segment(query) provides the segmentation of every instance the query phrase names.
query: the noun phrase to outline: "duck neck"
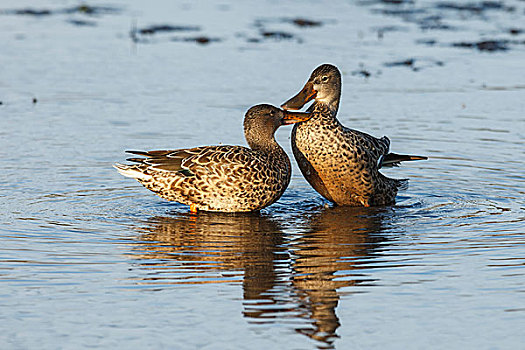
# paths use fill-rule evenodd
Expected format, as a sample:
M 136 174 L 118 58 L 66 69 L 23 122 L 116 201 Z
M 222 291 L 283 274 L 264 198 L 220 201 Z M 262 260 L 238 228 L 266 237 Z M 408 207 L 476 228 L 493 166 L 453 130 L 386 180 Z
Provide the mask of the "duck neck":
M 322 100 L 316 100 L 308 110 L 313 113 L 313 117 L 309 121 L 314 121 L 328 123 L 339 123 L 336 117 L 339 105 L 339 100 L 338 98 L 329 103 Z
M 316 98 L 314 103 L 312 107 L 316 106 L 323 107 L 323 109 L 328 109 L 335 118 L 336 113 L 337 114 L 339 106 L 340 100 L 340 91 L 339 93 L 335 92 L 331 92 L 321 97 Z
M 271 155 L 279 157 L 286 156 L 286 154 L 282 147 L 276 142 L 274 135 L 270 137 L 263 137 L 259 134 L 249 134 L 251 135 L 246 135 L 246 139 L 249 146 L 252 150 L 257 151 Z

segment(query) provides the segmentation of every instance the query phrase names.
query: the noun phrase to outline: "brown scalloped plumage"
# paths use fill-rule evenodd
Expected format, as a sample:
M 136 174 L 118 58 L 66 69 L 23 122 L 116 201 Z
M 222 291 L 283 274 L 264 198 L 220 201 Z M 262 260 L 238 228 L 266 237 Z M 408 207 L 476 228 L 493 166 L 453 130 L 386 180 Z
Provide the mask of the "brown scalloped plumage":
M 308 100 L 316 99 L 310 109 L 312 116 L 308 121 L 294 125 L 292 133 L 292 149 L 300 169 L 307 180 L 317 192 L 327 199 L 339 205 L 356 206 L 372 206 L 393 204 L 399 188 L 406 186 L 407 180 L 391 179 L 380 173 L 379 168 L 387 166 L 396 166 L 400 161 L 426 159 L 426 157 L 402 155 L 389 153 L 390 140 L 386 136 L 377 138 L 362 132 L 344 127 L 336 118 L 341 92 L 341 75 L 336 66 L 324 64 L 314 70 L 304 88 L 296 95 L 282 105 L 283 109 L 300 109 Z
M 210 211 L 243 212 L 260 210 L 279 199 L 289 184 L 291 173 L 290 161 L 284 150 L 275 141 L 274 134 L 279 126 L 307 119 L 296 119 L 286 115 L 295 113 L 286 112 L 269 105 L 260 105 L 251 108 L 247 113 L 245 119 L 245 136 L 251 148 L 236 146 L 206 146 L 187 149 L 148 151 L 127 151 L 145 158 L 131 158 L 127 160 L 139 163 L 135 165 L 114 165 L 122 175 L 134 178 L 150 190 L 165 199 L 191 205 L 196 209 Z

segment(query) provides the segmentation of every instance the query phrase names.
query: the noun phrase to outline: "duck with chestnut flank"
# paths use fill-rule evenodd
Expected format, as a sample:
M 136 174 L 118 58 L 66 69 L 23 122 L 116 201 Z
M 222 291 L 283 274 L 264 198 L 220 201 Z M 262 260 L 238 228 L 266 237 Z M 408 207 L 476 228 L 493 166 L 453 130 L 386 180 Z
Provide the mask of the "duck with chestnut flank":
M 397 166 L 401 161 L 424 160 L 428 157 L 389 153 L 390 141 L 387 137 L 377 138 L 365 133 L 345 127 L 336 118 L 339 106 L 342 83 L 339 68 L 329 64 L 323 64 L 315 69 L 301 91 L 280 106 L 286 110 L 297 110 L 313 99 L 315 100 L 308 110 L 313 115 L 309 120 L 295 125 L 292 132 L 292 150 L 301 171 L 307 180 L 317 192 L 330 201 L 338 205 L 355 206 L 377 206 L 394 204 L 398 189 L 406 187 L 407 180 L 391 179 L 378 172 L 382 167 Z
M 199 147 L 186 149 L 146 151 L 126 151 L 132 154 L 143 156 L 143 158 L 131 158 L 127 160 L 138 164 L 131 165 L 115 164 L 115 168 L 124 176 L 134 178 L 148 189 L 165 199 L 189 205 L 192 212 L 203 211 L 242 212 L 257 211 L 273 203 L 279 199 L 290 182 L 291 170 L 290 160 L 285 152 L 275 139 L 274 135 L 279 126 L 305 121 L 310 117 L 310 113 L 284 111 L 276 107 L 262 104 L 252 107 L 247 111 L 244 121 L 244 134 L 249 147 L 224 145 Z

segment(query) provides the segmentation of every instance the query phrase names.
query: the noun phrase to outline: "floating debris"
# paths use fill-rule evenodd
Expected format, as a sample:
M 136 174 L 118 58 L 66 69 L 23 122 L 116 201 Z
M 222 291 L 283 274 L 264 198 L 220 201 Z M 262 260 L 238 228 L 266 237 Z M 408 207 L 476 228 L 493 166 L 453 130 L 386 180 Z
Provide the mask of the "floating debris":
M 320 21 L 316 21 L 302 18 L 298 18 L 289 20 L 288 21 L 300 27 L 313 27 L 320 26 L 324 23 Z
M 287 40 L 294 39 L 295 36 L 292 34 L 287 32 L 279 31 L 262 31 L 261 34 L 263 37 L 268 38 L 273 38 L 279 40 Z
M 198 26 L 187 26 L 175 25 L 177 26 L 171 25 L 152 25 L 152 26 L 140 29 L 137 30 L 138 33 L 142 35 L 152 35 L 158 33 L 165 32 L 163 33 L 170 32 L 194 31 L 199 31 L 202 29 Z
M 515 8 L 505 6 L 503 2 L 495 1 L 484 1 L 476 3 L 471 3 L 459 4 L 455 2 L 446 2 L 438 3 L 436 6 L 437 9 L 450 10 L 469 12 L 476 14 L 480 14 L 487 10 L 505 10 L 510 12 L 515 10 Z
M 300 43 L 302 42 L 302 39 L 298 38 L 296 35 L 289 32 L 281 31 L 275 31 L 265 30 L 261 28 L 258 32 L 258 36 L 254 36 L 254 34 L 238 33 L 235 36 L 239 38 L 243 38 L 246 42 L 251 43 L 261 43 L 267 40 L 273 40 L 277 41 L 286 40 L 294 40 Z
M 29 8 L 8 10 L 4 10 L 0 12 L 0 14 L 15 15 L 40 16 L 44 16 L 63 14 L 75 14 L 75 13 L 93 16 L 96 15 L 109 14 L 113 14 L 121 12 L 121 8 L 106 6 L 97 6 L 82 5 L 78 6 L 52 10 L 50 9 L 39 9 Z
M 413 1 L 411 0 L 381 0 L 382 3 L 389 4 L 399 5 L 402 4 L 413 3 Z
M 378 13 L 385 14 L 383 15 L 400 16 L 406 18 L 410 16 L 414 16 L 414 15 L 426 13 L 427 12 L 423 9 L 395 9 L 390 8 L 386 9 L 377 9 L 372 12 Z
M 417 45 L 418 44 L 421 44 L 429 46 L 432 46 L 437 44 L 437 40 L 433 39 L 420 39 L 416 40 Z
M 414 4 L 414 0 L 361 0 L 357 2 L 360 5 L 365 5 L 365 6 L 381 4 L 391 5 Z
M 420 71 L 421 69 L 430 67 L 435 66 L 444 66 L 444 62 L 430 58 L 423 58 L 425 57 L 416 59 L 414 58 L 409 58 L 404 60 L 384 63 L 383 65 L 386 67 L 402 67 L 402 66 L 410 68 L 414 72 Z M 418 63 L 416 66 L 416 62 Z
M 71 19 L 66 21 L 69 23 L 78 26 L 90 26 L 92 27 L 97 25 L 97 23 L 93 21 L 79 20 Z
M 393 62 L 384 63 L 384 66 L 389 67 L 404 66 L 413 67 L 415 62 L 415 59 L 412 58 L 401 61 L 397 61 Z
M 259 34 L 261 39 L 252 37 L 245 39 L 249 42 L 254 43 L 258 43 L 265 39 L 286 40 L 294 40 L 300 43 L 304 41 L 296 35 L 290 32 L 281 30 L 268 29 L 268 25 L 270 24 L 274 26 L 284 23 L 291 24 L 297 27 L 305 28 L 310 27 L 317 27 L 326 23 L 325 21 L 315 20 L 298 17 L 296 18 L 271 18 L 255 19 L 254 26 L 259 29 Z M 283 27 L 281 24 L 279 27 Z
M 115 13 L 120 12 L 120 9 L 113 7 L 101 6 L 97 6 L 81 5 L 66 10 L 66 13 L 79 13 L 91 15 L 97 15 L 102 14 Z
M 133 42 L 138 43 L 146 43 L 150 40 L 146 38 L 160 33 L 187 32 L 196 31 L 201 31 L 201 26 L 185 25 L 175 25 L 162 24 L 158 25 L 152 25 L 148 27 L 137 29 L 134 24 L 129 34 Z M 177 41 L 176 39 L 172 41 Z
M 256 19 L 254 25 L 260 28 L 264 27 L 267 24 L 274 23 L 289 23 L 299 27 L 317 27 L 323 25 L 324 23 L 323 21 L 307 19 L 305 18 L 288 18 L 272 18 Z
M 200 37 L 190 38 L 186 38 L 185 41 L 193 41 L 199 44 L 207 44 L 211 42 L 218 42 L 222 40 L 218 38 L 211 38 L 203 36 L 198 36 Z
M 37 98 L 35 97 L 32 98 L 32 103 L 35 104 L 38 102 Z
M 121 8 L 106 6 L 97 6 L 82 5 L 59 10 L 53 12 L 59 14 L 61 13 L 72 14 L 82 14 L 92 16 L 108 14 L 116 14 L 121 12 Z
M 452 44 L 453 47 L 468 48 L 476 48 L 481 51 L 486 51 L 490 52 L 499 51 L 505 51 L 509 49 L 508 45 L 510 41 L 506 40 L 485 40 L 487 41 L 473 42 L 461 42 Z
M 20 15 L 39 16 L 44 16 L 51 15 L 52 11 L 46 9 L 42 10 L 37 9 L 25 8 L 27 9 L 10 10 L 6 10 L 2 12 L 6 14 L 16 15 Z
M 208 44 L 212 42 L 218 42 L 223 41 L 219 38 L 212 38 L 205 36 L 198 36 L 196 37 L 191 37 L 181 38 L 175 37 L 177 38 L 172 38 L 171 41 L 175 41 L 194 42 L 203 45 Z

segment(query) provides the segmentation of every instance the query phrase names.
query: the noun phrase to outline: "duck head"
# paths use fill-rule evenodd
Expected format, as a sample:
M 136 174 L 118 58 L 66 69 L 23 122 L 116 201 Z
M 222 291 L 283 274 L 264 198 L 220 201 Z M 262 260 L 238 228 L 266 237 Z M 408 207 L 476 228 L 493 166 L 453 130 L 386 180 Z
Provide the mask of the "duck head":
M 301 109 L 305 104 L 313 99 L 318 103 L 321 103 L 329 106 L 332 110 L 337 111 L 341 92 L 341 75 L 339 69 L 333 65 L 329 64 L 323 64 L 315 69 L 301 91 L 296 95 L 281 105 L 282 109 L 289 110 L 293 109 L 296 110 Z
M 253 149 L 259 149 L 271 143 L 275 143 L 274 135 L 277 129 L 283 125 L 288 125 L 308 120 L 311 116 L 311 113 L 306 112 L 286 111 L 271 105 L 265 104 L 261 104 L 252 107 L 246 112 L 244 120 L 244 129 L 245 137 L 249 145 Z

